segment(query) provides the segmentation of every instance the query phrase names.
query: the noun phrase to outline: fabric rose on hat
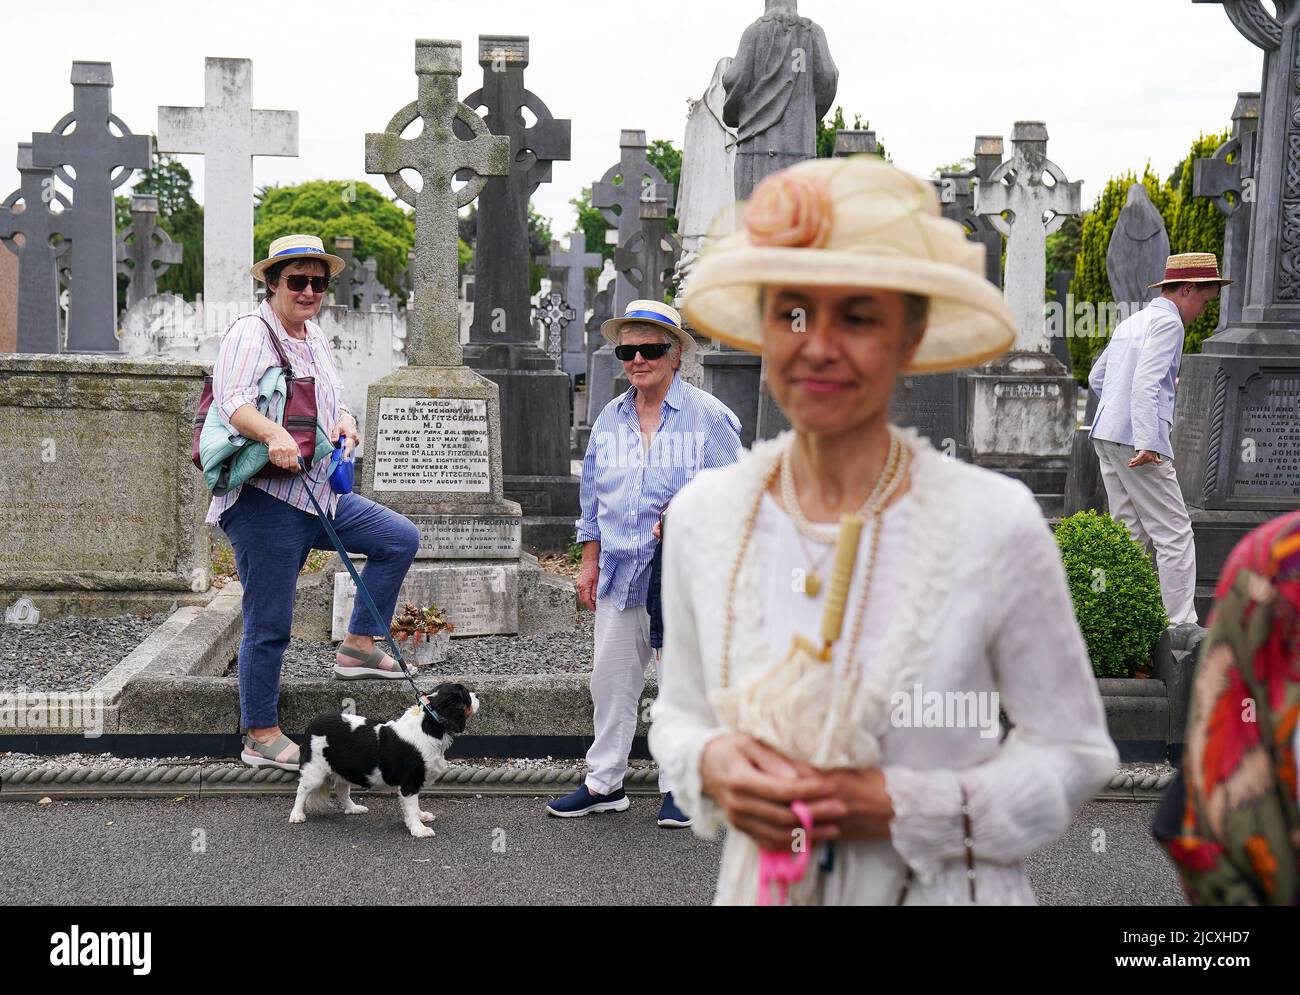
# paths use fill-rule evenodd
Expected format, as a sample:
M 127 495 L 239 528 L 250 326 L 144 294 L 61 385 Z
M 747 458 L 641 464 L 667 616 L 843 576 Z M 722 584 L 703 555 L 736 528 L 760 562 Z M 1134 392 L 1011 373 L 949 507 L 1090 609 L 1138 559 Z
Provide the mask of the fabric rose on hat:
M 825 245 L 830 236 L 832 213 L 830 196 L 826 185 L 820 181 L 785 170 L 768 176 L 755 187 L 744 211 L 743 220 L 751 243 L 756 246 L 802 247 L 818 248 Z

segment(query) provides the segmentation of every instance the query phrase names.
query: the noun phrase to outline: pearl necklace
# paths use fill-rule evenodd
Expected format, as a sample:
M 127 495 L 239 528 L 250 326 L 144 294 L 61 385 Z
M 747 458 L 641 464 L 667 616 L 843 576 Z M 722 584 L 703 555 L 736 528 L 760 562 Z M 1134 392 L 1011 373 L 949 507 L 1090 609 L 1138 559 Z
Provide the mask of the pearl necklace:
M 837 527 L 816 527 L 806 519 L 799 504 L 794 478 L 791 455 L 792 444 L 784 452 L 779 461 L 781 497 L 786 511 L 796 528 L 801 549 L 811 564 L 805 572 L 803 580 L 803 593 L 812 598 L 818 597 L 823 585 L 818 571 L 827 553 L 814 560 L 802 542 L 805 536 L 820 544 L 834 544 L 838 531 Z M 851 514 L 864 520 L 873 515 L 890 494 L 904 446 L 891 434 L 886 463 L 871 492 L 861 506 Z

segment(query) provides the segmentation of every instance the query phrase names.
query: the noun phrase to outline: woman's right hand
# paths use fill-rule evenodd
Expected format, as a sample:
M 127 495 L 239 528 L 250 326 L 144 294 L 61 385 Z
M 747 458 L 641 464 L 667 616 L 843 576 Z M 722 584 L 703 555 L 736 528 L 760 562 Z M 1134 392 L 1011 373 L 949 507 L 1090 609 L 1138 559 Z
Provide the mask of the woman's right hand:
M 266 440 L 271 464 L 279 468 L 289 470 L 294 473 L 300 472 L 301 468 L 298 462 L 299 452 L 297 444 L 290 433 L 282 426 L 277 425 Z
M 599 579 L 599 561 L 594 559 L 584 559 L 580 571 L 577 583 L 577 590 L 580 603 L 589 609 L 594 611 Z
M 790 849 L 801 824 L 789 806 L 795 800 L 812 801 L 830 796 L 833 786 L 814 767 L 787 758 L 748 734 L 735 732 L 720 735 L 707 743 L 700 760 L 702 793 L 711 798 L 722 808 L 730 824 L 751 837 L 761 848 L 774 851 Z M 838 838 L 839 830 L 833 823 L 814 828 L 811 842 Z

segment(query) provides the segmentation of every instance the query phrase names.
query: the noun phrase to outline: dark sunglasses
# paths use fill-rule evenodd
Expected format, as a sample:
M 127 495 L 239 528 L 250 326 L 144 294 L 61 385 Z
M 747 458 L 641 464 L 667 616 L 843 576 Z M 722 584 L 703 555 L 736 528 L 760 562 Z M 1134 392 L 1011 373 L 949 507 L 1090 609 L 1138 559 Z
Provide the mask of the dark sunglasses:
M 309 276 L 302 274 L 295 274 L 283 277 L 286 285 L 291 292 L 300 293 L 310 284 L 313 291 L 318 294 L 324 293 L 330 284 L 330 278 L 325 276 Z
M 629 345 L 619 345 L 615 347 L 615 354 L 620 361 L 627 362 L 634 360 L 638 350 L 646 360 L 657 360 L 663 357 L 672 347 L 669 343 L 655 343 L 653 344 Z

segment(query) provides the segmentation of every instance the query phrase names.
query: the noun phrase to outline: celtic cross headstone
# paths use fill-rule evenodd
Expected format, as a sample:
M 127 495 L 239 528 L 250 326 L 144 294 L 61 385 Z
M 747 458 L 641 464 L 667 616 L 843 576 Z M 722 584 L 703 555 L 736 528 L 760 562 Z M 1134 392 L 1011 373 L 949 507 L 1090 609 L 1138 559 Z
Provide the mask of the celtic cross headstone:
M 56 353 L 60 351 L 60 325 L 58 268 L 71 242 L 65 237 L 61 242 L 55 238 L 61 227 L 60 216 L 49 208 L 51 203 L 58 203 L 64 211 L 71 205 L 66 197 L 55 189 L 52 169 L 34 167 L 31 143 L 18 143 L 17 165 L 20 175 L 20 187 L 0 203 L 0 239 L 8 250 L 17 255 L 19 264 L 16 350 L 21 353 Z
M 127 303 L 129 307 L 146 298 L 157 294 L 157 278 L 173 265 L 183 261 L 183 246 L 173 241 L 167 232 L 158 227 L 158 200 L 156 195 L 138 194 L 132 197 L 131 206 L 132 224 L 119 235 L 117 242 L 118 270 L 128 277 Z
M 116 242 L 113 189 L 127 182 L 136 168 L 147 168 L 151 162 L 152 138 L 134 135 L 112 110 L 111 92 L 113 84 L 111 65 L 106 62 L 73 62 L 71 77 L 74 93 L 74 109 L 59 120 L 48 133 L 33 134 L 32 147 L 33 166 L 53 169 L 58 178 L 73 189 L 72 206 L 59 214 L 58 231 L 72 241 L 67 257 L 72 279 L 66 340 L 66 351 L 117 352 L 117 299 L 115 247 Z

